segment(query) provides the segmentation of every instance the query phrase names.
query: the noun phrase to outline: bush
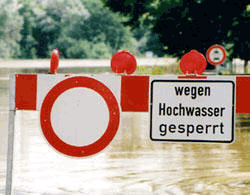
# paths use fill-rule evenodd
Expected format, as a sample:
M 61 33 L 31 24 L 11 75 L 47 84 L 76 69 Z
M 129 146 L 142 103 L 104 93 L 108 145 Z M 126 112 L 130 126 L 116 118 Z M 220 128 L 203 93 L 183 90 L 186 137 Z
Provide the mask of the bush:
M 83 58 L 90 58 L 91 54 L 90 52 L 91 47 L 89 42 L 85 40 L 78 40 L 80 41 L 76 41 L 74 45 L 67 49 L 66 53 L 68 58 L 78 58 L 76 59 Z
M 111 50 L 109 46 L 102 42 L 94 44 L 94 43 L 86 41 L 87 40 L 78 40 L 80 41 L 73 40 L 75 41 L 71 42 L 72 45 L 67 49 L 66 50 L 66 55 L 64 55 L 68 58 L 78 58 L 76 59 L 85 58 L 93 58 L 95 59 L 106 58 L 106 59 L 111 57 Z M 60 47 L 58 47 L 60 51 Z
M 60 52 L 65 58 L 69 58 L 69 56 L 67 55 L 69 55 L 67 50 L 74 46 L 77 42 L 76 40 L 66 36 L 62 36 L 64 37 L 61 37 L 55 41 L 55 43 L 50 46 L 49 49 L 51 51 L 56 48 L 58 48 Z
M 98 59 L 103 58 L 101 59 L 106 59 L 111 58 L 111 48 L 104 43 L 105 42 L 99 42 L 101 43 L 94 44 L 92 48 L 91 57 L 91 58 Z

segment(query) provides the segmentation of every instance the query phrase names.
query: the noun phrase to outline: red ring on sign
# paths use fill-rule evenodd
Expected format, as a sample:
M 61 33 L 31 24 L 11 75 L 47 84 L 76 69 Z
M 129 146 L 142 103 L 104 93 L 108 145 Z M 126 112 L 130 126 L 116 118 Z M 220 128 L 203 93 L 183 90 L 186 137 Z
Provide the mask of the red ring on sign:
M 213 65 L 219 65 L 223 63 L 226 59 L 226 52 L 224 48 L 225 47 L 220 46 L 222 45 L 217 45 L 217 44 L 212 46 L 207 50 L 206 55 L 206 57 L 208 62 Z M 223 52 L 223 56 L 222 60 L 218 61 L 220 62 L 215 62 L 212 60 L 211 60 L 209 56 L 212 50 L 215 49 L 216 49 L 216 48 L 221 50 Z
M 42 104 L 40 118 L 42 132 L 49 143 L 52 146 L 58 151 L 64 154 L 75 157 L 83 157 L 92 155 L 97 153 L 104 149 L 112 140 L 117 132 L 118 128 L 119 128 L 120 116 L 119 106 L 116 99 L 114 95 L 109 88 L 99 81 L 89 77 L 76 76 L 76 77 L 69 78 L 60 82 L 51 89 L 46 96 Z M 59 138 L 54 131 L 52 127 L 51 120 L 51 112 L 54 104 L 56 100 L 61 94 L 70 89 L 80 87 L 88 88 L 96 92 L 103 97 L 108 107 L 109 111 L 109 120 L 107 128 L 105 132 L 98 140 L 91 144 L 84 146 L 74 146 L 66 143 Z

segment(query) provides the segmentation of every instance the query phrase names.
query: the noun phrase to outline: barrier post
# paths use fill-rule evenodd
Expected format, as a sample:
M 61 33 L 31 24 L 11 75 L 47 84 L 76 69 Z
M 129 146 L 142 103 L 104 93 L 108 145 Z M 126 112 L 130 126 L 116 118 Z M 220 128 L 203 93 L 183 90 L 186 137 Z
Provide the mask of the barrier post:
M 13 74 L 14 75 L 10 75 L 10 79 L 9 96 L 9 115 L 8 134 L 8 140 L 7 159 L 7 168 L 6 185 L 6 189 L 5 194 L 7 195 L 11 195 L 13 190 L 13 174 L 14 156 L 14 141 L 15 123 L 15 116 L 16 112 L 15 107 L 15 75 Z

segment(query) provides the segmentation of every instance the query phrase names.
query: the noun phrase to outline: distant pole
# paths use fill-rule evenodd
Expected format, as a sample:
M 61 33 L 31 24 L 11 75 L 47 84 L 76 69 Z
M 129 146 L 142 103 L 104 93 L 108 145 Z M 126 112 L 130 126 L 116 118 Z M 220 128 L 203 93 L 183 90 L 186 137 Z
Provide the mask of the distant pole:
M 231 74 L 233 74 L 233 64 L 231 59 L 227 64 L 228 73 Z
M 248 74 L 248 60 L 244 60 L 244 74 Z
M 221 66 L 220 65 L 216 65 L 215 69 L 216 67 L 216 75 L 217 75 L 221 74 L 220 70 L 221 72 Z

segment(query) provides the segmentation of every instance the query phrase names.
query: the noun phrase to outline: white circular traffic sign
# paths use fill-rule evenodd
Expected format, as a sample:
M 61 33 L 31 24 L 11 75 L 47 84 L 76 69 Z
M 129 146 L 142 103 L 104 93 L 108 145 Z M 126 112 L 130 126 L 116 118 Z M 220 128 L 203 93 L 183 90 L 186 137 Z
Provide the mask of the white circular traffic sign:
M 219 45 L 214 45 L 212 46 L 208 49 L 206 54 L 207 60 L 210 64 L 216 65 L 220 65 L 221 64 L 225 61 L 226 57 L 226 52 L 224 48 L 225 47 L 223 47 Z
M 57 136 L 65 142 L 71 145 L 79 146 L 83 146 L 88 145 L 99 139 L 105 132 L 108 125 L 109 117 L 109 111 L 107 105 L 101 95 L 93 90 L 86 88 L 81 88 L 77 88 L 69 89 L 60 95 L 56 100 L 53 106 L 51 113 L 51 119 L 52 127 Z M 83 127 L 88 127 L 87 131 L 83 131 Z
M 40 121 L 43 134 L 51 146 L 60 152 L 69 156 L 78 157 L 90 156 L 104 149 L 113 139 L 119 127 L 120 115 L 120 110 L 119 105 L 114 95 L 109 88 L 99 81 L 89 77 L 78 76 L 69 78 L 60 82 L 51 89 L 46 96 L 42 104 L 41 110 Z

